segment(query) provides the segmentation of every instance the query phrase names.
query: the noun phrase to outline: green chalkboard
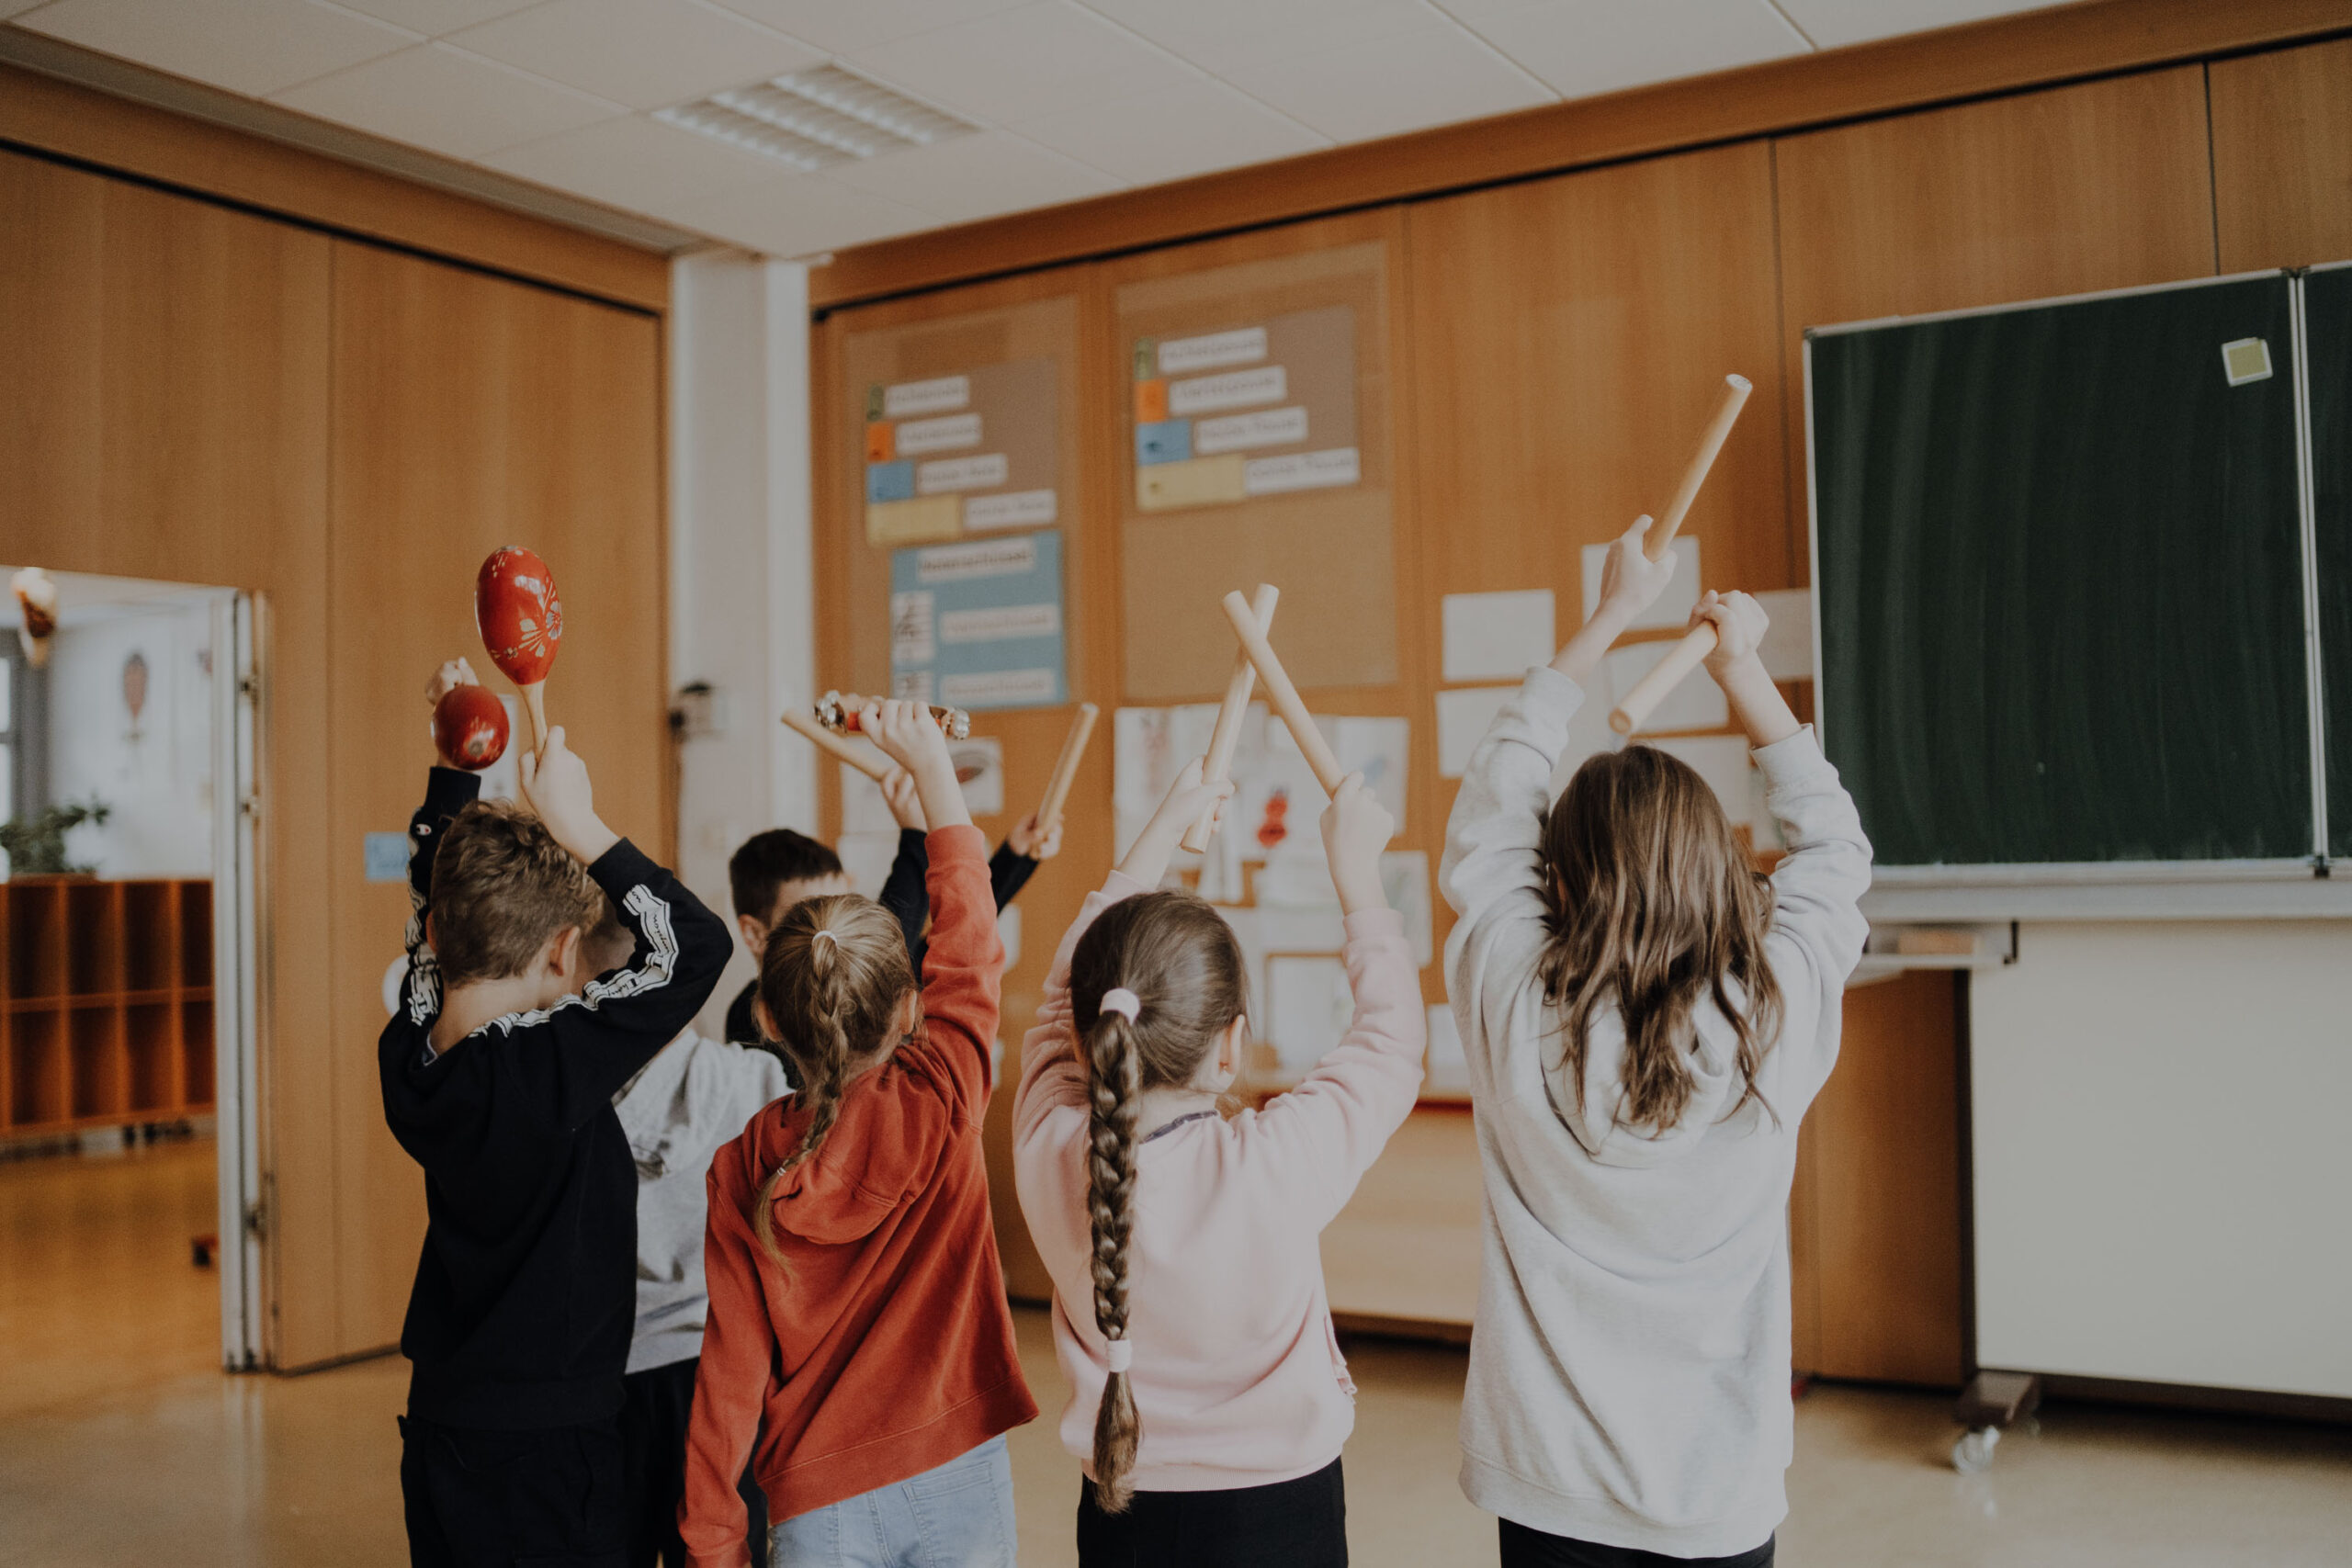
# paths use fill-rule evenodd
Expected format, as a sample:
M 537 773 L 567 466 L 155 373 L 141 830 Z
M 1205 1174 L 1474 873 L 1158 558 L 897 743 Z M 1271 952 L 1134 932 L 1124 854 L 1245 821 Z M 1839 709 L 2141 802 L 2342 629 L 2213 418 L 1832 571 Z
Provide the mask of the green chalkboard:
M 2312 271 L 2303 281 L 2313 460 L 2316 573 L 2323 673 L 2324 750 L 2327 763 L 2329 856 L 2352 858 L 2352 264 Z
M 1883 866 L 2308 858 L 2314 845 L 2289 281 L 2268 276 L 1811 333 L 1807 344 L 1824 741 L 1855 795 Z M 2275 374 L 2230 386 L 2222 345 L 2248 337 L 2265 341 Z

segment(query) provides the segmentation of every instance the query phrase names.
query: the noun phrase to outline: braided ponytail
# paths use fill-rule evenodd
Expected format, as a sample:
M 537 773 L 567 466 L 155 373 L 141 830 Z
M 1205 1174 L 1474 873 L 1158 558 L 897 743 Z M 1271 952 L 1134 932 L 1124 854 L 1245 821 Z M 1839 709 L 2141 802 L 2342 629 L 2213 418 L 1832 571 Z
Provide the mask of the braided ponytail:
M 810 898 L 794 906 L 771 931 L 763 956 L 758 992 L 779 1037 L 775 1044 L 792 1069 L 796 1109 L 808 1109 L 810 1120 L 796 1148 L 760 1183 L 749 1214 L 761 1253 L 781 1268 L 786 1261 L 774 1234 L 774 1203 L 786 1178 L 816 1155 L 834 1125 L 851 1082 L 894 1044 L 888 1035 L 901 1000 L 916 987 L 901 929 L 887 910 L 859 895 Z
M 1134 1021 L 1116 1010 L 1103 1010 L 1087 1037 L 1091 1071 L 1089 1203 L 1092 1247 L 1091 1271 L 1093 1313 L 1097 1328 L 1112 1345 L 1114 1360 L 1102 1396 L 1093 1439 L 1094 1484 L 1098 1504 L 1105 1513 L 1123 1513 L 1129 1504 L 1140 1426 L 1129 1376 L 1121 1363 L 1132 1353 L 1126 1337 L 1128 1315 L 1128 1253 L 1133 1227 L 1137 1109 L 1142 1085 Z
M 1125 899 L 1110 907 L 1081 937 L 1071 956 L 1070 981 L 1073 1016 L 1090 1066 L 1088 1205 L 1091 1240 L 1091 1278 L 1094 1325 L 1109 1344 L 1109 1369 L 1095 1425 L 1092 1458 L 1094 1496 L 1104 1513 L 1122 1513 L 1130 1505 L 1141 1427 L 1129 1366 L 1134 1351 L 1129 1333 L 1130 1252 L 1135 1213 L 1140 1099 L 1145 1090 L 1192 1083 L 1223 1033 L 1248 1012 L 1246 969 L 1233 931 L 1206 903 L 1188 894 L 1163 891 Z

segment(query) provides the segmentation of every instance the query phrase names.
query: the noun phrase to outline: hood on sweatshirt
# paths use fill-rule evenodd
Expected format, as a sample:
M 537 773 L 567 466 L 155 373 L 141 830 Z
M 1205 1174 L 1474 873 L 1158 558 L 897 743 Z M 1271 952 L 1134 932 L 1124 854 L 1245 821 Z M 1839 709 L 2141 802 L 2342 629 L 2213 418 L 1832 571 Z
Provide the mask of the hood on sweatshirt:
M 1623 1014 L 1614 1007 L 1596 1010 L 1586 1045 L 1581 1103 L 1567 1066 L 1565 1012 L 1547 1007 L 1555 1024 L 1544 1078 L 1551 1108 L 1589 1156 L 1600 1164 L 1625 1168 L 1653 1167 L 1671 1163 L 1696 1149 L 1712 1128 L 1735 1111 L 1746 1089 L 1737 1066 L 1738 1040 L 1736 1029 L 1709 997 L 1692 1010 L 1697 1039 L 1685 1059 L 1691 1077 L 1691 1093 L 1679 1121 L 1665 1128 L 1628 1125 L 1620 1118 L 1626 1098 L 1624 1073 L 1628 1046 Z M 1735 986 L 1728 987 L 1736 1004 L 1741 994 Z
M 814 1156 L 797 1165 L 776 1189 L 771 1210 L 773 1230 L 818 1245 L 832 1246 L 854 1242 L 869 1235 L 913 1192 L 927 1187 L 946 1147 L 946 1106 L 934 1095 L 909 1095 L 891 1080 L 905 1076 L 926 1077 L 916 1057 L 895 1057 L 851 1080 L 833 1127 Z M 751 1124 L 752 1135 L 735 1144 L 738 1180 L 748 1202 L 763 1180 L 799 1147 L 811 1117 L 796 1098 L 765 1108 Z

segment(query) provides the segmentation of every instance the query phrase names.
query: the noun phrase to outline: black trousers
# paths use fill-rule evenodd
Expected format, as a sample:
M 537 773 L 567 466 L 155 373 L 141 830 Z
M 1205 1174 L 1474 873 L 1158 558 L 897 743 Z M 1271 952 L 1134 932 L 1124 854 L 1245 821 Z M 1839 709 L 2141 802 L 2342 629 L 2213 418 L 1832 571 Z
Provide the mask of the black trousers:
M 1343 1568 L 1348 1561 L 1343 1477 L 1340 1460 L 1306 1477 L 1256 1487 L 1190 1492 L 1136 1492 L 1126 1512 L 1106 1515 L 1096 1503 L 1091 1483 L 1082 1481 L 1077 1528 L 1080 1568 Z
M 1603 1545 L 1546 1534 L 1502 1518 L 1499 1522 L 1501 1568 L 1773 1568 L 1776 1538 L 1769 1538 L 1761 1546 L 1742 1554 L 1695 1559 L 1681 1558 L 1639 1550 Z
M 621 1568 L 623 1546 L 621 1495 L 622 1446 L 617 1418 L 522 1432 L 458 1427 L 402 1416 L 401 1481 L 405 1518 L 413 1568 L 510 1568 L 521 1562 L 538 1568 Z
M 684 1491 L 686 1437 L 699 1359 L 688 1359 L 624 1377 L 625 1404 L 619 1423 L 624 1452 L 623 1481 L 627 1568 L 651 1568 L 658 1561 L 668 1568 L 684 1568 L 686 1553 L 676 1522 Z M 749 1514 L 749 1544 L 753 1568 L 768 1568 L 766 1499 L 748 1468 L 738 1484 Z

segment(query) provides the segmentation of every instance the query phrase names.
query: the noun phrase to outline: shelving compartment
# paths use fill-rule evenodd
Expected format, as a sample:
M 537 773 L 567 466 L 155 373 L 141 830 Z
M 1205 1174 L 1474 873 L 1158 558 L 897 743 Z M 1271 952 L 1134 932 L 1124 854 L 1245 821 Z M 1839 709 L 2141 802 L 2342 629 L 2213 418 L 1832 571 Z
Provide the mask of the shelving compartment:
M 12 1131 L 62 1124 L 69 1119 L 69 1105 L 65 1013 L 62 1008 L 51 1007 L 18 1010 L 9 1020 L 10 1127 Z
M 65 925 L 64 949 L 68 995 L 85 997 L 112 994 L 123 988 L 124 934 L 121 884 L 106 882 L 73 882 L 62 885 Z
M 72 1100 L 69 1115 L 76 1122 L 119 1118 L 128 1108 L 126 1059 L 123 1045 L 123 1011 L 117 1004 L 72 1008 L 67 1010 L 67 1033 Z
M 181 1100 L 187 1110 L 209 1110 L 215 1101 L 215 1010 L 213 1001 L 208 997 L 180 1002 L 180 1052 L 183 1067 Z
M 122 884 L 124 987 L 134 994 L 166 990 L 177 983 L 179 886 L 174 882 L 148 881 Z M 209 984 L 209 973 L 192 984 Z
M 130 1004 L 125 1014 L 129 1079 L 129 1111 L 134 1113 L 155 1113 L 174 1111 L 182 1101 L 179 1008 L 169 1001 Z
M 67 982 L 66 935 L 63 907 L 64 887 L 55 881 L 31 880 L 10 882 L 6 888 L 8 957 L 7 976 L 9 998 L 45 998 L 63 996 Z
M 209 989 L 213 984 L 212 915 L 212 883 L 199 880 L 176 883 L 178 899 L 179 967 L 175 983 L 181 987 Z

